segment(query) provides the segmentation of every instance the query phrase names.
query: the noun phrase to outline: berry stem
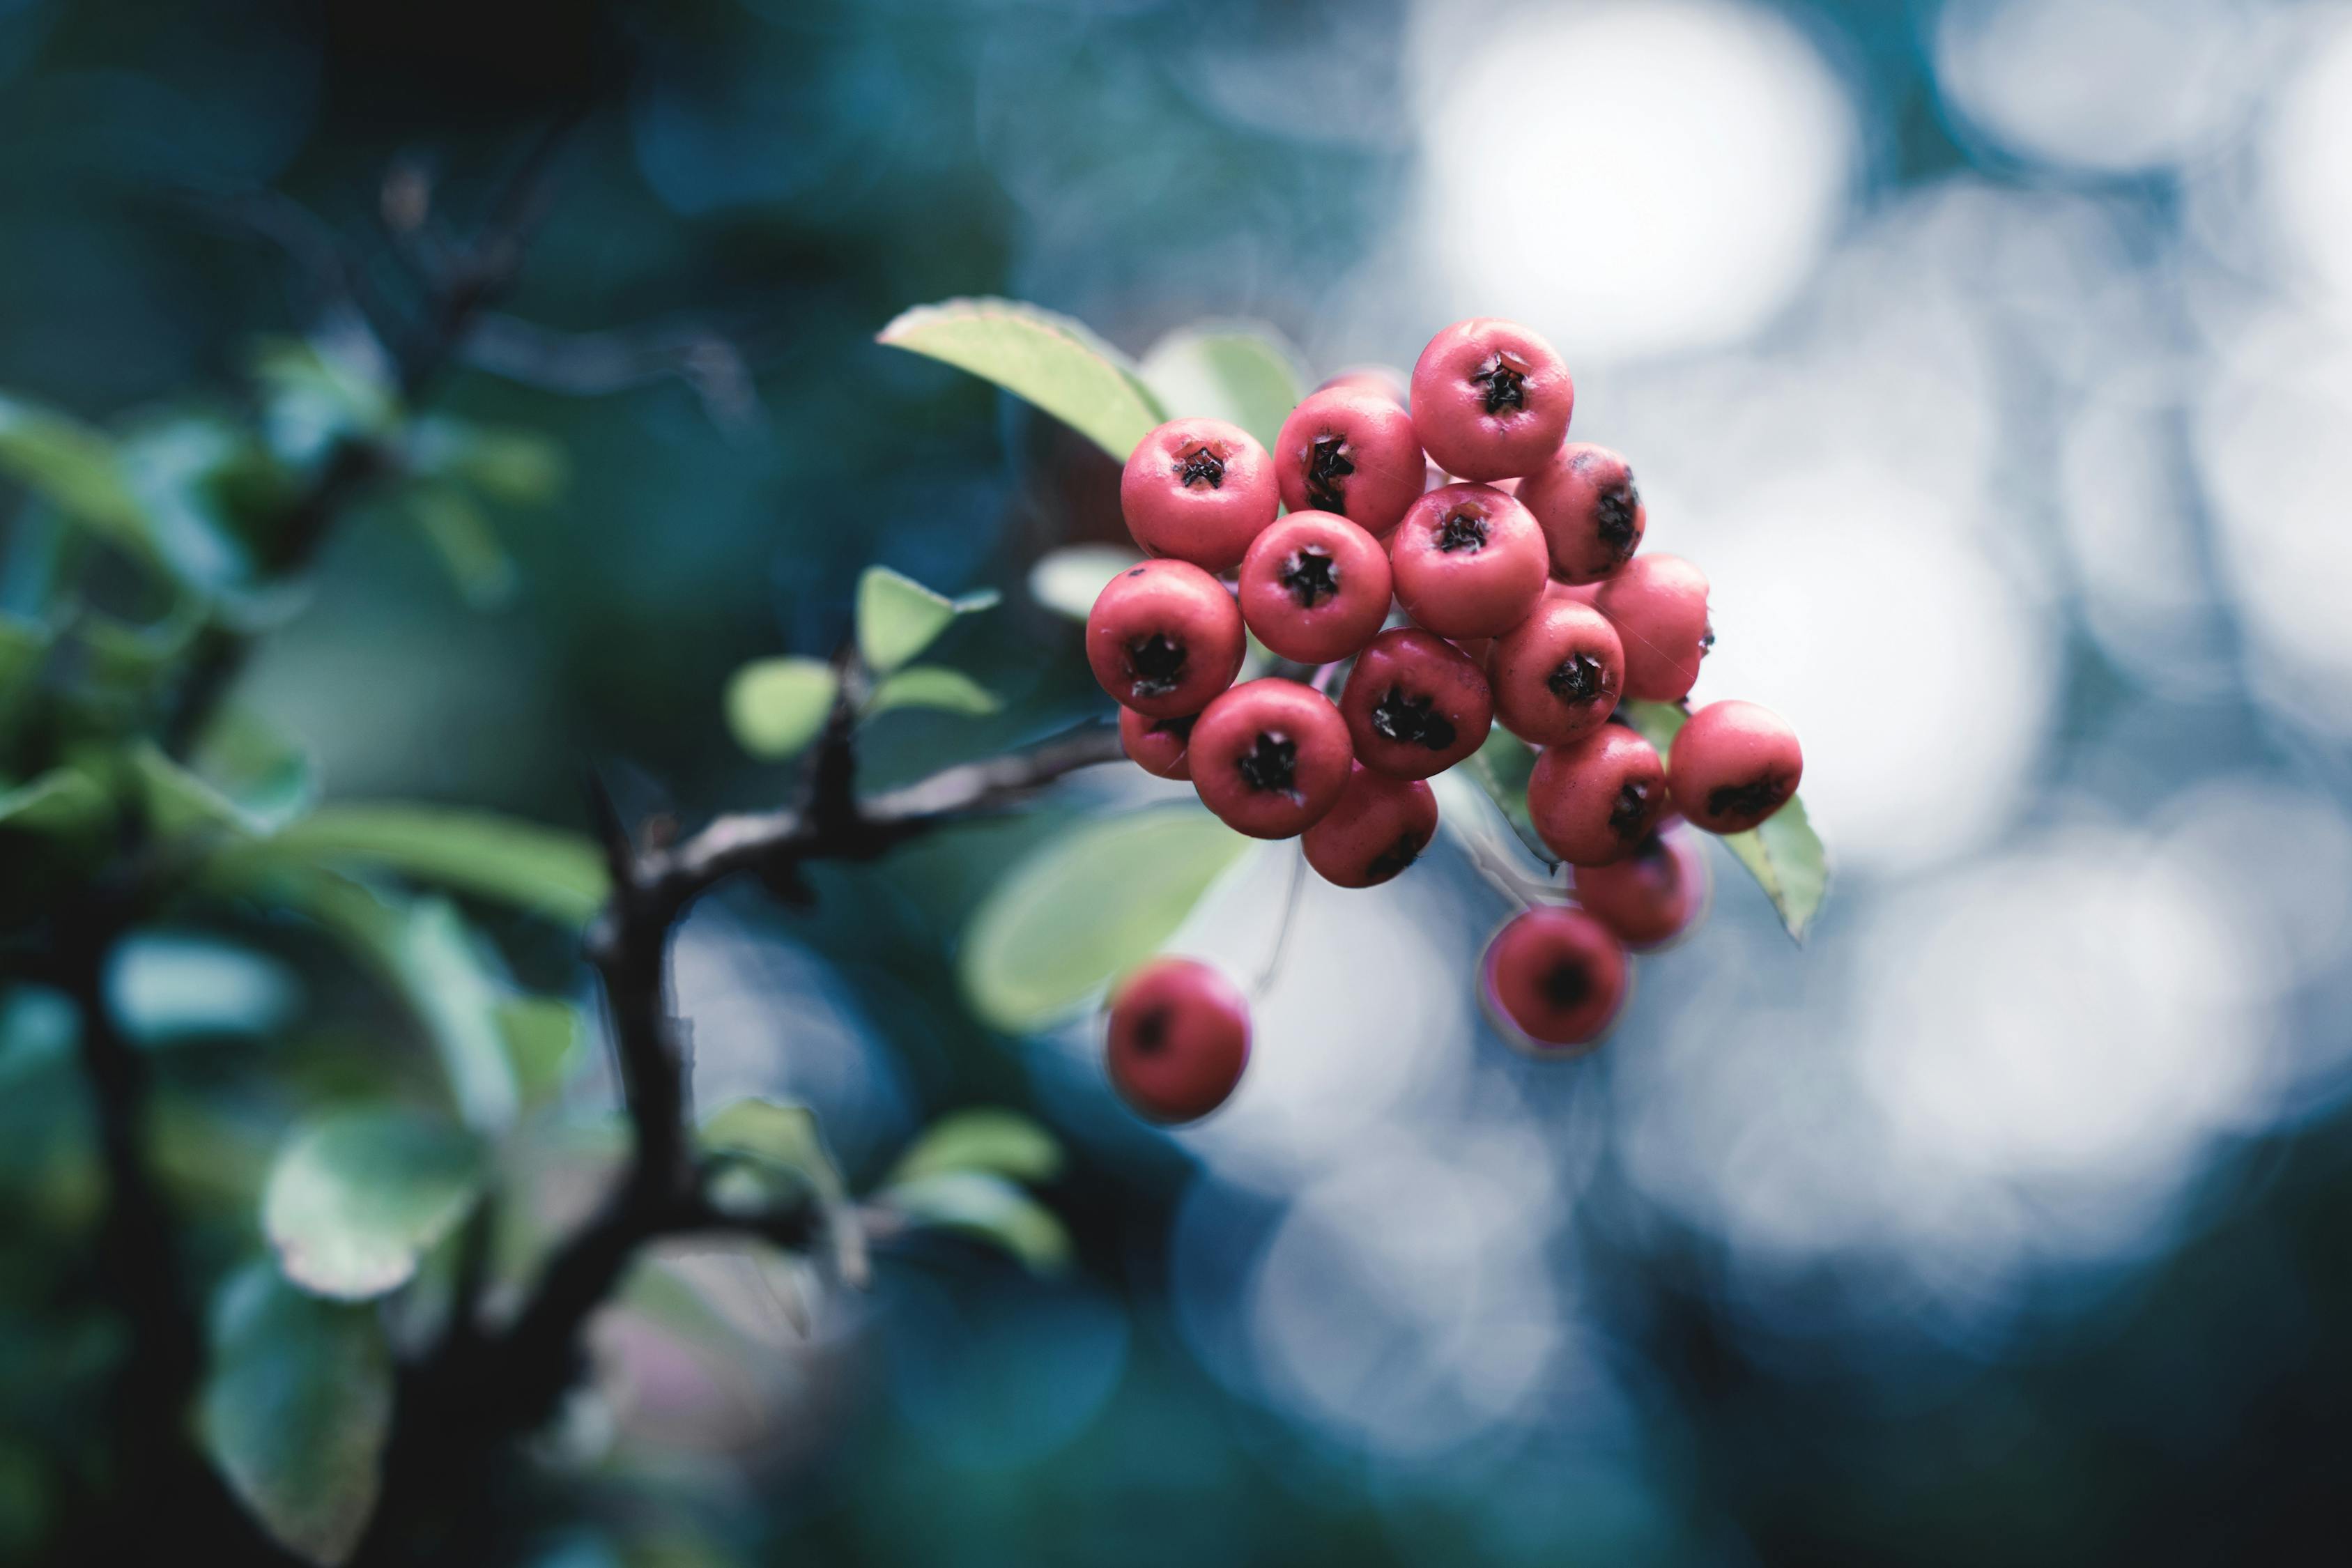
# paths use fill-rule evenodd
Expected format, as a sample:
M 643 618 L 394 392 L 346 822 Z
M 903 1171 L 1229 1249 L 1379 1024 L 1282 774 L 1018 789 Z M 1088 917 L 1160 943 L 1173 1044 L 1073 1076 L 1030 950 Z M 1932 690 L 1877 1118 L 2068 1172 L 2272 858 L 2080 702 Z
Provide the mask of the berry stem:
M 1251 989 L 1252 1001 L 1263 1000 L 1276 978 L 1286 950 L 1301 901 L 1307 864 L 1303 850 L 1295 850 L 1287 886 L 1272 942 L 1262 968 Z

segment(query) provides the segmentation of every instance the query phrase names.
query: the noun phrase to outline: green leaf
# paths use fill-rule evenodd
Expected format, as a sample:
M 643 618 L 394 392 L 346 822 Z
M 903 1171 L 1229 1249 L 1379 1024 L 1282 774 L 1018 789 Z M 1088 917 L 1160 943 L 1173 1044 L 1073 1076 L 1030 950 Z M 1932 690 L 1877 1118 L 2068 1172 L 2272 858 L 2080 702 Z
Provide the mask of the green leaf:
M 243 819 L 264 832 L 274 832 L 305 814 L 315 801 L 317 790 L 315 760 L 308 746 L 251 709 L 233 703 L 223 708 L 206 726 L 192 752 L 191 770 L 236 807 Z
M 780 1178 L 786 1190 L 782 1195 L 772 1190 L 761 1194 L 763 1200 L 790 1195 L 791 1190 L 803 1186 L 814 1194 L 824 1214 L 838 1270 L 846 1282 L 862 1289 L 867 1281 L 870 1268 L 863 1227 L 848 1197 L 846 1184 L 824 1140 L 817 1118 L 808 1107 L 752 1098 L 733 1101 L 703 1120 L 698 1140 L 705 1152 L 730 1154 L 751 1163 L 752 1169 L 763 1177 Z
M 1040 847 L 1005 876 L 971 919 L 958 962 L 963 990 L 981 1018 L 1000 1030 L 1015 1033 L 1035 1030 L 1070 1013 L 1105 983 L 1151 954 L 1175 931 L 1205 891 L 1253 843 L 1200 809 L 1180 805 L 1087 822 Z
M 1104 587 L 1119 574 L 1145 559 L 1138 552 L 1119 545 L 1081 544 L 1056 549 L 1041 557 L 1032 567 L 1026 582 L 1031 595 L 1041 606 L 1072 620 L 1085 621 Z
M 413 1279 L 424 1254 L 457 1227 L 478 1196 L 485 1176 L 484 1152 L 476 1139 L 457 1126 L 406 1108 L 381 1107 L 327 1114 L 299 1128 L 278 1153 L 264 1192 L 263 1229 L 288 1279 L 316 1294 L 348 1300 L 368 1300 L 394 1290 Z
M 877 341 L 947 363 L 990 380 L 1071 426 L 1123 463 L 1143 437 L 1168 417 L 1160 403 L 1124 357 L 1075 321 L 1015 301 L 995 299 L 961 299 L 907 310 L 883 329 Z
M 1527 787 L 1536 755 L 1533 748 L 1498 726 L 1491 730 L 1487 739 L 1470 759 L 1466 777 L 1492 800 L 1520 844 L 1528 852 L 1549 866 L 1557 865 L 1557 858 L 1536 833 L 1527 804 Z
M 262 430 L 271 449 L 282 461 L 299 468 L 323 460 L 331 449 L 346 439 L 373 439 L 388 433 L 398 420 L 398 400 L 383 363 L 317 340 L 275 340 L 263 344 L 255 357 L 254 373 L 263 393 Z
M 1003 710 L 1002 700 L 958 670 L 940 666 L 909 666 L 892 674 L 880 682 L 866 701 L 866 713 L 871 716 L 896 708 L 919 708 L 940 710 L 975 716 L 988 716 Z
M 542 506 L 559 496 L 568 479 L 568 458 L 562 445 L 532 431 L 482 426 L 440 415 L 417 419 L 411 435 L 410 466 L 415 472 L 457 480 L 495 500 L 517 506 Z
M 1256 322 L 1201 323 L 1171 332 L 1152 347 L 1143 359 L 1139 374 L 1172 416 L 1213 416 L 1239 426 L 1271 450 L 1285 419 L 1306 393 L 1306 377 L 1297 352 L 1273 329 Z
M 932 1124 L 902 1155 L 885 1182 L 890 1186 L 953 1172 L 981 1171 L 1029 1184 L 1054 1180 L 1063 1166 L 1063 1152 L 1055 1140 L 1031 1118 L 999 1108 L 978 1108 L 953 1112 Z
M 495 1016 L 523 1102 L 539 1105 L 553 1096 L 565 1080 L 586 1037 L 586 1022 L 579 1008 L 557 998 L 526 994 L 503 998 L 495 1005 Z
M 228 420 L 207 415 L 181 415 L 149 422 L 123 435 L 116 444 L 120 469 L 142 514 L 144 533 L 157 560 L 179 579 L 211 595 L 251 581 L 254 563 L 221 496 L 226 477 L 263 458 L 247 430 Z
M 18 786 L 0 792 L 0 827 L 52 836 L 79 832 L 104 821 L 110 802 L 105 789 L 82 768 L 68 765 L 54 768 Z
M 416 487 L 408 498 L 410 514 L 433 547 L 463 598 L 475 608 L 492 608 L 509 600 L 519 582 L 518 571 L 486 515 L 469 496 L 449 485 L 428 484 Z
M 998 1247 L 1036 1274 L 1052 1275 L 1067 1268 L 1072 1250 L 1069 1237 L 1058 1217 L 1024 1190 L 1001 1177 L 981 1171 L 940 1173 L 890 1187 L 878 1199 L 915 1227 L 951 1230 Z
M 1722 837 L 1722 842 L 1764 890 L 1791 937 L 1801 942 L 1825 900 L 1829 877 L 1828 852 L 1811 825 L 1801 798 L 1794 797 L 1756 829 Z M 1631 701 L 1621 704 L 1621 710 L 1663 756 L 1689 715 L 1679 706 L 1668 703 Z
M 887 567 L 871 566 L 862 574 L 856 592 L 856 628 L 860 655 L 868 671 L 879 678 L 898 669 L 929 646 L 959 616 L 994 607 L 1001 595 L 988 588 L 951 599 Z
M 171 758 L 152 742 L 141 742 L 129 754 L 132 775 L 142 797 L 148 822 L 155 833 L 163 839 L 221 834 L 238 840 L 265 837 L 283 820 L 271 809 L 249 809 L 214 783 Z
M 65 513 L 142 559 L 154 560 L 156 552 L 145 512 L 129 486 L 114 443 L 104 434 L 59 411 L 19 398 L 0 394 L 0 472 L 51 501 Z
M 257 1263 L 228 1278 L 215 1299 L 208 1377 L 200 1400 L 199 1425 L 205 1445 L 231 1488 L 280 1543 L 312 1563 L 337 1565 L 352 1555 L 375 1505 L 393 1407 L 393 1363 L 384 1335 L 373 1310 L 320 1300 L 291 1288 L 267 1263 Z
M 205 605 L 193 595 L 181 595 L 162 619 L 135 624 L 99 612 L 85 610 L 78 617 L 69 634 L 85 650 L 91 682 L 113 689 L 142 692 L 158 685 L 176 673 L 206 621 Z
M 838 690 L 838 678 L 830 664 L 812 658 L 791 657 L 757 660 L 740 667 L 730 679 L 723 702 L 730 731 L 747 752 L 764 761 L 791 756 L 808 746 L 822 732 Z
M 327 805 L 280 832 L 271 847 L 280 856 L 325 865 L 391 871 L 409 879 L 509 905 L 571 926 L 583 926 L 598 913 L 609 891 L 604 858 L 593 845 L 579 835 L 489 813 L 408 803 L 353 802 Z

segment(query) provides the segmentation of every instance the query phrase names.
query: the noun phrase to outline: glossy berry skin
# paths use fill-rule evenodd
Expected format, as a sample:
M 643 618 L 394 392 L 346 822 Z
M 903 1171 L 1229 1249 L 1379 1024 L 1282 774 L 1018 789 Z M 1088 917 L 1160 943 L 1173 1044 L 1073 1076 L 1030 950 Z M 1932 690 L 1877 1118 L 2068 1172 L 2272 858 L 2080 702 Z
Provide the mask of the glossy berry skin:
M 1625 699 L 1672 702 L 1687 695 L 1698 677 L 1700 663 L 1714 642 L 1707 608 L 1708 583 L 1704 574 L 1688 561 L 1667 553 L 1638 556 L 1598 585 L 1591 601 L 1617 627 L 1626 656 Z
M 1515 494 L 1535 518 L 1546 536 L 1554 579 L 1571 584 L 1595 583 L 1622 566 L 1635 555 L 1646 528 L 1646 511 L 1626 459 L 1607 448 L 1585 443 L 1569 443 L 1518 485 Z
M 1700 835 L 1683 823 L 1669 821 L 1625 859 L 1609 866 L 1577 868 L 1572 880 L 1578 902 L 1635 952 L 1653 951 L 1673 942 L 1702 921 L 1711 899 L 1711 874 Z
M 1579 868 L 1611 864 L 1630 858 L 1652 833 L 1669 805 L 1664 764 L 1654 748 L 1626 725 L 1607 724 L 1573 744 L 1545 749 L 1538 758 L 1528 783 L 1528 810 L 1539 838 L 1565 862 Z
M 1407 868 L 1426 848 L 1437 831 L 1439 814 L 1433 792 L 1424 781 L 1395 779 L 1358 763 L 1337 805 L 1304 834 L 1301 846 L 1308 864 L 1328 881 L 1343 888 L 1360 889 L 1385 883 Z
M 1574 742 L 1600 728 L 1615 710 L 1624 682 L 1624 657 L 1618 633 L 1596 609 L 1570 599 L 1547 595 L 1520 625 L 1495 641 L 1486 661 L 1498 721 L 1516 735 L 1536 745 L 1555 746 Z
M 1548 575 L 1548 556 L 1539 528 L 1526 509 L 1505 493 L 1485 485 L 1454 483 L 1428 492 L 1413 503 L 1388 542 L 1397 601 L 1417 624 L 1444 637 L 1497 637 L 1519 623 L 1541 596 Z
M 1753 828 L 1779 811 L 1796 792 L 1802 773 L 1802 753 L 1795 732 L 1777 712 L 1755 703 L 1726 700 L 1697 710 L 1684 724 L 1669 747 L 1668 779 L 1675 806 L 1696 826 L 1713 834 L 1733 834 Z
M 1188 748 L 1194 786 L 1204 805 L 1234 830 L 1263 840 L 1296 837 L 1318 820 L 1337 805 L 1349 779 L 1352 756 L 1348 726 L 1329 700 L 1303 684 L 1278 679 L 1262 679 L 1235 687 L 1209 704 L 1194 725 Z
M 1121 509 L 1134 541 L 1150 555 L 1184 560 L 1215 574 L 1238 566 L 1251 542 L 1277 515 L 1279 494 L 1271 458 L 1255 439 L 1238 426 L 1212 418 L 1182 418 L 1157 426 L 1139 443 L 1121 473 Z
M 1104 587 L 1087 618 L 1086 645 L 1088 662 L 1103 689 L 1123 706 L 1155 719 L 1197 713 L 1231 684 L 1241 666 L 1245 645 L 1242 617 L 1232 595 L 1207 572 L 1181 561 L 1150 561 L 1127 569 Z
M 1123 750 L 1127 756 L 1148 773 L 1163 779 L 1189 781 L 1191 775 L 1188 752 L 1189 737 L 1197 715 L 1155 719 L 1122 706 L 1118 723 Z
M 1422 446 L 1433 463 L 1458 479 L 1480 481 L 1531 475 L 1558 451 L 1568 431 L 1574 402 L 1574 385 L 1559 354 L 1540 337 L 1516 323 L 1492 318 L 1474 318 L 1446 328 L 1431 340 L 1413 368 L 1410 393 L 1412 419 Z
M 1224 1103 L 1239 1082 L 1248 1060 L 1252 1033 L 1247 1000 L 1224 976 L 1206 964 L 1182 958 L 1162 958 L 1147 963 L 1120 983 L 1110 1004 L 1106 1039 L 1106 1062 L 1111 1083 L 1121 1099 L 1140 1117 L 1163 1126 L 1198 1121 Z
M 1475 662 L 1442 637 L 1419 628 L 1393 628 L 1378 635 L 1356 659 L 1339 704 L 1359 762 L 1395 778 L 1418 780 L 1433 776 L 1466 758 L 1485 742 L 1492 724 L 1493 704 L 1487 679 Z
M 1322 665 L 1354 654 L 1380 631 L 1391 602 L 1391 574 L 1386 552 L 1369 532 L 1343 518 L 1319 511 L 1293 511 L 1259 535 L 1243 562 L 1238 581 L 1238 603 L 1245 625 L 1276 655 L 1302 663 Z
M 1312 510 L 1344 516 L 1375 536 L 1387 536 L 1424 489 L 1425 462 L 1410 416 L 1393 397 L 1361 386 L 1339 386 L 1313 393 L 1297 404 L 1281 427 L 1273 456 L 1282 503 L 1294 513 Z
M 1630 965 L 1622 944 L 1592 914 L 1570 906 L 1538 906 L 1512 918 L 1491 941 L 1481 962 L 1481 997 L 1499 1030 L 1514 1042 L 1540 1055 L 1571 1053 L 1598 1044 L 1616 1020 L 1630 992 Z

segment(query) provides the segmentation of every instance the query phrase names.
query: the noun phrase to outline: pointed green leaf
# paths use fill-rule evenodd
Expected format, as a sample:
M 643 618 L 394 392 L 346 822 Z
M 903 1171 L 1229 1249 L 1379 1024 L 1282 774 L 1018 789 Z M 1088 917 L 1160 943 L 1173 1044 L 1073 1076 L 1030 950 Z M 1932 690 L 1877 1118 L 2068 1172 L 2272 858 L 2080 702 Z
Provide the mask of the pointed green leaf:
M 1000 601 L 997 592 L 985 589 L 950 599 L 889 568 L 874 565 L 862 573 L 856 595 L 856 626 L 860 655 L 868 670 L 878 678 L 894 671 L 927 648 L 958 616 L 991 608 Z
M 1253 843 L 1196 807 L 1178 805 L 1089 821 L 1045 844 L 1005 876 L 973 916 L 965 932 L 958 966 L 965 994 L 981 1018 L 1006 1033 L 1035 1030 L 1070 1013 L 1108 981 L 1152 954 L 1176 930 L 1209 888 Z
M 948 363 L 991 381 L 1071 426 L 1123 463 L 1141 438 L 1168 416 L 1125 358 L 1075 321 L 1015 301 L 995 299 L 961 299 L 907 310 L 883 329 L 877 341 Z
M 495 1006 L 495 1016 L 521 1098 L 526 1104 L 540 1104 L 552 1097 L 564 1082 L 586 1037 L 586 1021 L 578 1006 L 553 997 L 524 994 L 503 998 Z
M 54 768 L 12 789 L 0 790 L 0 828 L 50 835 L 76 833 L 104 821 L 110 805 L 105 789 L 83 769 L 68 765 Z
M 823 730 L 839 687 L 833 667 L 821 660 L 794 657 L 757 660 L 740 667 L 730 679 L 724 699 L 730 730 L 747 752 L 764 761 L 793 755 L 813 742 Z
M 1272 328 L 1257 323 L 1201 323 L 1170 333 L 1148 351 L 1139 374 L 1171 416 L 1212 416 L 1240 426 L 1271 451 L 1285 418 L 1306 394 L 1306 375 L 1297 351 Z
M 521 909 L 565 924 L 583 927 L 600 910 L 609 889 L 604 858 L 593 844 L 579 835 L 489 813 L 402 802 L 348 802 L 323 806 L 280 832 L 271 847 L 279 856 L 323 865 L 390 871 L 406 879 Z
M 429 484 L 417 487 L 407 499 L 410 514 L 433 547 L 457 590 L 468 604 L 478 608 L 492 608 L 509 600 L 520 580 L 517 569 L 483 510 L 465 492 L 446 484 Z
M 1064 1152 L 1052 1135 L 1027 1116 L 998 1108 L 977 1108 L 951 1113 L 932 1124 L 902 1155 L 885 1182 L 890 1186 L 952 1172 L 978 1171 L 1027 1183 L 1049 1182 L 1060 1173 Z
M 320 1300 L 292 1288 L 268 1263 L 257 1263 L 229 1277 L 214 1300 L 208 1377 L 200 1400 L 199 1425 L 205 1445 L 231 1488 L 279 1542 L 311 1563 L 341 1564 L 354 1550 L 375 1505 L 393 1405 L 393 1364 L 384 1334 L 373 1310 Z
M 982 1171 L 945 1172 L 895 1185 L 879 1195 L 879 1201 L 915 1227 L 952 1230 L 1003 1250 L 1034 1273 L 1050 1276 L 1068 1268 L 1072 1249 L 1068 1234 L 1057 1216 L 1024 1190 L 1001 1177 Z
M 156 553 L 145 513 L 125 480 L 117 448 L 106 435 L 61 412 L 19 398 L 0 395 L 0 473 L 50 500 L 68 515 L 141 558 L 152 560 Z
M 814 1114 L 808 1107 L 752 1098 L 732 1102 L 704 1119 L 698 1139 L 704 1150 L 751 1161 L 754 1172 L 792 1184 L 804 1184 L 824 1208 L 840 1276 L 853 1286 L 863 1288 L 869 1274 L 866 1238 L 842 1175 L 826 1145 Z
M 1144 559 L 1139 552 L 1123 546 L 1082 543 L 1055 550 L 1040 558 L 1032 567 L 1026 581 L 1030 595 L 1041 606 L 1072 620 L 1086 621 L 1100 591 L 1117 575 Z
M 893 673 L 879 683 L 869 698 L 865 710 L 869 716 L 898 708 L 919 708 L 940 710 L 974 716 L 988 716 L 1003 710 L 1003 700 L 959 670 L 939 666 L 910 666 Z
M 478 1196 L 486 1171 L 478 1141 L 455 1125 L 405 1108 L 380 1107 L 327 1114 L 297 1130 L 274 1163 L 263 1197 L 263 1228 L 288 1279 L 313 1293 L 342 1300 L 368 1300 L 397 1289 L 413 1279 L 423 1255 L 456 1227 Z
M 167 755 L 152 742 L 142 742 L 129 753 L 131 769 L 151 828 L 163 839 L 208 835 L 226 835 L 233 838 L 264 837 L 277 827 L 278 819 L 266 811 L 250 810 L 217 785 Z

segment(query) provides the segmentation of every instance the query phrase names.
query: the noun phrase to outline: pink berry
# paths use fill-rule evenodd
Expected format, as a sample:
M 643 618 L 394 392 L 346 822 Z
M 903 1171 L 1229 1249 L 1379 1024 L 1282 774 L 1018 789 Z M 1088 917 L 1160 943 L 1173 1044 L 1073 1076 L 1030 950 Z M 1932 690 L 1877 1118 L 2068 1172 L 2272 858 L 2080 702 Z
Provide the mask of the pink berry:
M 1510 919 L 1489 943 L 1481 963 L 1482 998 L 1498 1028 L 1516 1043 L 1545 1055 L 1597 1045 L 1618 1017 L 1630 990 L 1630 966 L 1622 945 L 1598 920 L 1580 909 L 1563 906 L 1538 906 Z
M 1646 527 L 1646 515 L 1630 468 L 1619 454 L 1591 444 L 1570 443 L 1517 486 L 1517 497 L 1531 512 L 1546 535 L 1553 577 L 1570 584 L 1594 583 L 1624 565 L 1636 552 Z
M 1437 635 L 1416 628 L 1393 628 L 1378 635 L 1355 659 L 1339 704 L 1357 756 L 1366 766 L 1401 779 L 1425 779 L 1443 772 L 1475 752 L 1489 733 L 1494 710 L 1487 679 L 1473 660 Z
M 1599 611 L 1572 600 L 1546 596 L 1523 623 L 1495 641 L 1486 663 L 1498 720 L 1515 734 L 1535 745 L 1558 746 L 1579 741 L 1603 724 L 1616 707 L 1624 681 L 1624 655 L 1617 632 Z
M 1187 561 L 1214 574 L 1227 573 L 1239 563 L 1253 539 L 1276 518 L 1280 498 L 1271 459 L 1256 440 L 1236 426 L 1207 417 L 1171 420 L 1149 433 L 1130 455 L 1121 476 L 1120 502 L 1131 535 L 1148 554 Z
M 1320 511 L 1294 511 L 1260 534 L 1242 563 L 1237 596 L 1245 625 L 1277 656 L 1302 663 L 1325 664 L 1354 654 L 1380 631 L 1391 602 L 1391 573 L 1387 554 L 1371 534 L 1345 519 Z
M 1243 621 L 1232 595 L 1207 572 L 1181 561 L 1150 561 L 1124 571 L 1103 589 L 1087 618 L 1086 653 L 1097 680 L 1115 700 L 1149 717 L 1164 718 L 1196 713 L 1232 683 L 1245 652 Z
M 1209 809 L 1235 830 L 1254 837 L 1274 839 L 1297 836 L 1335 806 L 1349 779 L 1352 755 L 1348 726 L 1330 701 L 1303 684 L 1278 679 L 1261 679 L 1235 687 L 1209 704 L 1194 725 L 1187 749 L 1196 791 Z
M 1424 781 L 1397 779 L 1357 764 L 1337 805 L 1303 835 L 1302 847 L 1308 864 L 1327 880 L 1344 888 L 1363 889 L 1387 882 L 1413 863 L 1435 836 L 1439 816 L 1433 792 Z
M 1485 484 L 1454 484 L 1429 492 L 1412 503 L 1389 542 L 1397 601 L 1417 624 L 1447 637 L 1491 637 L 1504 633 L 1523 620 L 1543 593 L 1549 561 L 1539 528 L 1522 505 Z
M 1675 806 L 1696 826 L 1713 834 L 1733 834 L 1754 828 L 1778 812 L 1796 793 L 1802 772 L 1801 752 L 1795 732 L 1777 712 L 1753 702 L 1726 700 L 1700 709 L 1686 721 L 1669 747 L 1668 778 Z
M 1126 754 L 1146 772 L 1163 779 L 1189 781 L 1191 775 L 1186 745 L 1197 715 L 1156 719 L 1122 706 L 1118 722 L 1122 747 Z
M 1196 961 L 1164 957 L 1146 963 L 1120 983 L 1110 1005 L 1106 1041 L 1107 1068 L 1115 1090 L 1137 1114 L 1157 1124 L 1171 1125 L 1199 1120 L 1225 1102 L 1243 1076 L 1251 1048 L 1251 1023 L 1246 999 L 1222 973 Z
M 1423 489 L 1424 460 L 1409 415 L 1393 398 L 1359 387 L 1338 387 L 1311 394 L 1296 406 L 1282 426 L 1274 453 L 1282 502 L 1294 512 L 1314 510 L 1344 516 L 1377 537 L 1388 534 Z
M 1664 764 L 1654 748 L 1626 725 L 1611 723 L 1573 744 L 1547 748 L 1538 755 L 1526 791 L 1529 816 L 1540 839 L 1563 860 L 1575 867 L 1607 865 L 1629 858 L 1654 829 L 1668 805 Z
M 1432 339 L 1414 367 L 1411 385 L 1411 412 L 1421 444 L 1432 460 L 1450 474 L 1472 481 L 1531 475 L 1559 449 L 1569 427 L 1574 402 L 1573 384 L 1559 356 L 1542 338 L 1513 322 L 1477 317 L 1449 326 Z
M 1670 943 L 1696 925 L 1704 918 L 1711 895 L 1711 875 L 1700 836 L 1685 824 L 1669 821 L 1624 860 L 1608 866 L 1578 868 L 1572 877 L 1578 901 L 1634 951 L 1651 951 Z
M 1704 573 L 1686 560 L 1669 554 L 1639 555 L 1599 585 L 1592 603 L 1617 627 L 1626 656 L 1625 699 L 1672 702 L 1687 695 L 1698 677 L 1700 663 L 1714 642 L 1708 614 L 1708 584 Z

